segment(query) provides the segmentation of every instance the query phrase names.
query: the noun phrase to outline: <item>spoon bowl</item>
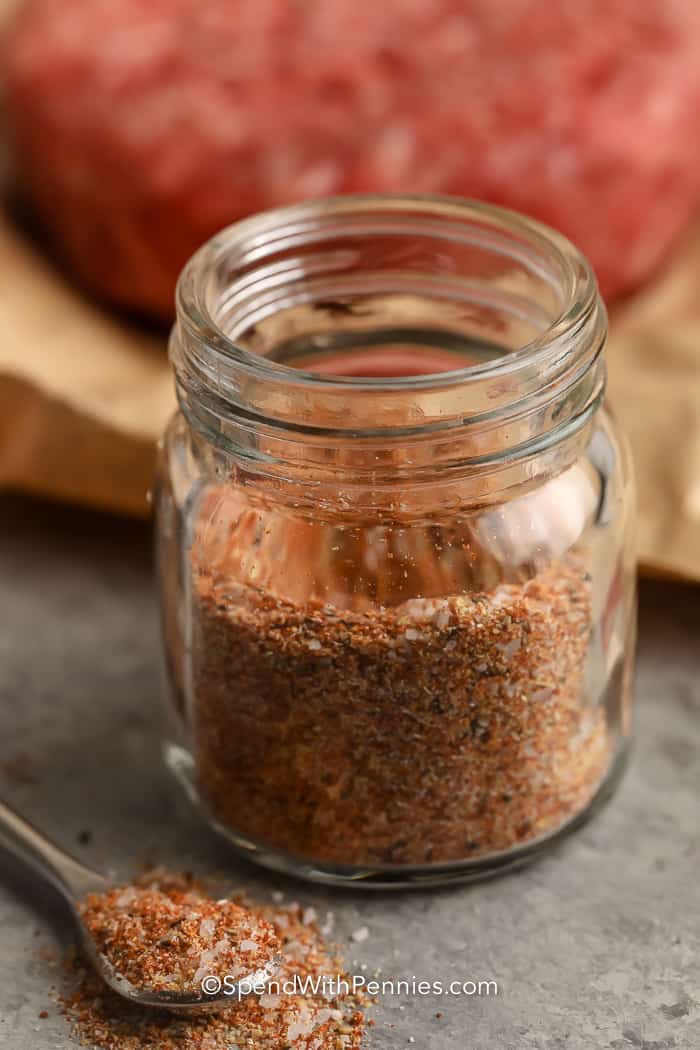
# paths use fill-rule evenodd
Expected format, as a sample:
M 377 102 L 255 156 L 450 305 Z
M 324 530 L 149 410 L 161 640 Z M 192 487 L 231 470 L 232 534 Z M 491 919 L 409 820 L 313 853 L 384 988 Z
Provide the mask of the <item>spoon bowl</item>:
M 184 1012 L 220 1009 L 234 1005 L 272 978 L 281 964 L 281 955 L 274 955 L 266 965 L 213 993 L 186 991 L 157 990 L 135 986 L 117 973 L 106 956 L 102 953 L 82 919 L 80 903 L 90 893 L 107 893 L 116 888 L 116 884 L 100 873 L 87 867 L 47 838 L 0 799 L 0 844 L 56 889 L 66 902 L 77 925 L 85 953 L 96 970 L 110 989 L 130 1002 L 142 1007 Z

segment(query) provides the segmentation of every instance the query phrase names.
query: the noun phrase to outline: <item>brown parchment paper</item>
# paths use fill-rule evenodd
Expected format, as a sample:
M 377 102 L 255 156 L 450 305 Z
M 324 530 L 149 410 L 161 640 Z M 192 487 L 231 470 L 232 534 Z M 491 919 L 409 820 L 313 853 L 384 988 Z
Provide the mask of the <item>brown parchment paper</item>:
M 146 515 L 157 440 L 174 406 L 171 378 L 163 338 L 148 335 L 101 310 L 81 294 L 0 210 L 0 486 L 22 489 L 122 512 Z M 638 549 L 643 570 L 700 581 L 700 225 L 696 226 L 657 280 L 613 314 L 609 347 L 610 401 L 632 444 L 639 490 Z
M 147 510 L 146 495 L 152 475 L 155 442 L 173 408 L 172 384 L 162 339 L 146 335 L 101 311 L 63 278 L 44 254 L 18 231 L 0 209 L 0 486 L 19 488 L 115 510 L 144 514 Z
M 637 544 L 641 567 L 650 573 L 684 577 L 700 582 L 700 222 L 696 224 L 660 276 L 633 299 L 612 314 L 608 355 L 610 402 L 630 441 L 634 458 L 638 493 Z

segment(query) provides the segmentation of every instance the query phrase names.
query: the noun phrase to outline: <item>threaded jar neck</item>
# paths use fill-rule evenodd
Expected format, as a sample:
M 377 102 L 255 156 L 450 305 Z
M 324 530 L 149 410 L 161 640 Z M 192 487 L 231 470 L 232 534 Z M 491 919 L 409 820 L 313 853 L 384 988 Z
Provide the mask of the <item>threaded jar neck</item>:
M 453 478 L 503 474 L 501 488 L 513 483 L 518 471 L 529 475 L 562 468 L 575 452 L 604 392 L 606 316 L 589 264 L 564 237 L 535 222 L 493 206 L 447 198 L 385 195 L 327 199 L 264 213 L 223 230 L 194 255 L 180 277 L 171 351 L 179 402 L 191 425 L 210 442 L 260 472 L 287 477 L 298 471 L 314 472 L 319 483 L 350 485 L 428 484 Z

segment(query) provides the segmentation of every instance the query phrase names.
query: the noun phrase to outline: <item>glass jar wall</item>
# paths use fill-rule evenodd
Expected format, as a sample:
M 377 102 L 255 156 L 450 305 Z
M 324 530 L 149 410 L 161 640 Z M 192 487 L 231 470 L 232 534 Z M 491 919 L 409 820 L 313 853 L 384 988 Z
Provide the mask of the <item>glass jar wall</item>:
M 630 671 L 634 639 L 634 564 L 631 540 L 632 488 L 624 449 L 604 403 L 606 318 L 590 269 L 571 245 L 553 231 L 497 208 L 436 198 L 353 197 L 311 203 L 254 217 L 221 233 L 192 259 L 181 278 L 171 356 L 181 408 L 163 442 L 157 491 L 160 594 L 171 712 L 167 757 L 216 826 L 253 860 L 311 878 L 370 886 L 475 878 L 523 862 L 581 821 L 611 790 L 623 765 L 630 720 Z

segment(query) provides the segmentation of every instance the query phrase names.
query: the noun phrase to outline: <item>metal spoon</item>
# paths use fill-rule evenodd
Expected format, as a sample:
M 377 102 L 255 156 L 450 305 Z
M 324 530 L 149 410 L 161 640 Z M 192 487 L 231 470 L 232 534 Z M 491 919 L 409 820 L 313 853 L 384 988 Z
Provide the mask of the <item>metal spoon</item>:
M 77 924 L 86 954 L 106 984 L 114 991 L 131 1002 L 143 1006 L 180 1011 L 210 1009 L 236 1003 L 251 993 L 253 986 L 259 987 L 271 979 L 280 964 L 281 956 L 274 956 L 265 967 L 238 980 L 236 984 L 214 994 L 156 991 L 135 987 L 115 973 L 109 961 L 101 952 L 81 918 L 78 904 L 86 895 L 93 892 L 105 893 L 115 888 L 115 884 L 99 873 L 87 867 L 46 838 L 0 799 L 0 843 L 58 891 L 67 903 Z

